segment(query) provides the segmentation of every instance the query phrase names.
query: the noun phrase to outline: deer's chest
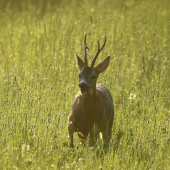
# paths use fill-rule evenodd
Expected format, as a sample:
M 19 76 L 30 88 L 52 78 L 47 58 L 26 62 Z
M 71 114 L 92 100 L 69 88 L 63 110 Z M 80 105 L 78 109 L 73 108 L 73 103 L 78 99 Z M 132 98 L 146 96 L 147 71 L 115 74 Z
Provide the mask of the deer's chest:
M 82 108 L 76 110 L 75 119 L 76 125 L 79 132 L 81 132 L 86 135 L 88 134 L 91 128 L 94 123 L 94 115 L 93 110 L 90 110 L 86 108 L 87 109 L 80 109 Z

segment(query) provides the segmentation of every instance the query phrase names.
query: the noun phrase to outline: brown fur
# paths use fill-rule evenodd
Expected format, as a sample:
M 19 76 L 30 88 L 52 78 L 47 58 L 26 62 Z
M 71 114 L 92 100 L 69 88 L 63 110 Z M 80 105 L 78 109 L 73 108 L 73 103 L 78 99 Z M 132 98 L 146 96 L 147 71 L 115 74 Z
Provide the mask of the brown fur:
M 89 143 L 91 147 L 94 143 L 94 139 L 96 139 L 100 132 L 102 133 L 102 137 L 104 144 L 108 144 L 109 141 L 111 137 L 113 121 L 114 119 L 114 110 L 113 101 L 110 93 L 107 88 L 102 85 L 96 83 L 98 77 L 101 72 L 105 71 L 109 63 L 110 57 L 107 57 L 105 60 L 94 67 L 88 67 L 77 55 L 77 61 L 81 76 L 79 79 L 79 84 L 83 79 L 83 82 L 86 82 L 87 86 L 90 87 L 91 91 L 84 94 L 80 91 L 79 92 L 76 96 L 73 103 L 72 107 L 72 111 L 68 119 L 68 127 L 69 135 L 71 142 L 70 146 L 73 148 L 74 147 L 73 142 L 73 132 L 77 132 L 79 137 L 85 139 L 87 139 L 88 134 L 90 133 L 90 138 Z M 95 75 L 95 79 L 93 78 L 89 78 Z M 86 45 L 85 43 L 85 47 L 87 48 Z M 99 47 L 98 49 L 101 51 Z

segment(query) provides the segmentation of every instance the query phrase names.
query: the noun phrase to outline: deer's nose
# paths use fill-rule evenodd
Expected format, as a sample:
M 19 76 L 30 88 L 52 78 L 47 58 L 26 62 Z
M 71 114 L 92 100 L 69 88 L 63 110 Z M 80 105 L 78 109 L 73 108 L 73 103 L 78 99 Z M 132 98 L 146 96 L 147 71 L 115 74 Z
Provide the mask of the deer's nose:
M 82 82 L 80 82 L 79 85 L 80 88 L 83 89 L 87 89 L 88 87 L 88 85 L 86 83 Z

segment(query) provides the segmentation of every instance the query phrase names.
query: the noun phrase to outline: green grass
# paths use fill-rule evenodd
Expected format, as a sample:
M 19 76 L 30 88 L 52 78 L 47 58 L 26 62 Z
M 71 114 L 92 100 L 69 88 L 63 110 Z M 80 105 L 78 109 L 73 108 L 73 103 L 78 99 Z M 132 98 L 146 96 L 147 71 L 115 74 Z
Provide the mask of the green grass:
M 170 52 L 170 4 L 168 0 L 158 1 L 119 0 L 111 1 L 107 0 L 91 1 L 56 1 L 52 0 L 47 2 L 39 0 L 35 1 L 9 1 L 1 0 L 0 5 L 0 107 L 0 169 L 106 169 L 155 169 L 169 169 L 170 165 L 170 95 L 170 64 L 169 60 Z M 75 51 L 83 58 L 83 42 L 85 33 L 87 33 L 88 57 L 90 63 L 97 50 L 97 40 L 103 43 L 105 35 L 107 39 L 105 47 L 99 56 L 96 65 L 110 54 L 111 60 L 108 69 L 99 77 L 98 81 L 110 90 L 115 106 L 115 117 L 112 138 L 108 151 L 104 153 L 101 149 L 102 146 L 100 140 L 94 148 L 83 147 L 75 134 L 75 145 L 79 145 L 79 149 L 74 152 L 69 148 L 69 143 L 67 127 L 67 120 L 71 110 L 73 100 L 78 90 L 78 69 L 76 65 Z

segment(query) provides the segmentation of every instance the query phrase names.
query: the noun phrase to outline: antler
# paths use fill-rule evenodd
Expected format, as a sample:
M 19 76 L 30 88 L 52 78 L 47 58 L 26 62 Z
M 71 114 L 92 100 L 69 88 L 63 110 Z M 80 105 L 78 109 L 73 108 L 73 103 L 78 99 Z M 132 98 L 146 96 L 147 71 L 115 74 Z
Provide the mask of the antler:
M 89 49 L 87 46 L 86 41 L 86 37 L 87 33 L 86 32 L 84 43 L 84 60 L 86 65 L 88 66 L 88 63 L 86 49 L 90 50 Z
M 93 67 L 96 60 L 99 54 L 104 47 L 106 43 L 106 36 L 105 39 L 103 46 L 100 48 L 100 44 L 98 40 L 98 50 L 94 58 L 93 59 L 92 64 L 91 62 L 91 67 Z

